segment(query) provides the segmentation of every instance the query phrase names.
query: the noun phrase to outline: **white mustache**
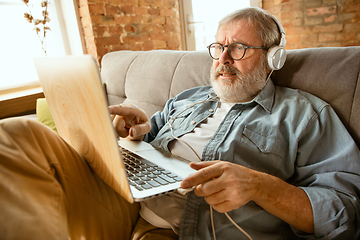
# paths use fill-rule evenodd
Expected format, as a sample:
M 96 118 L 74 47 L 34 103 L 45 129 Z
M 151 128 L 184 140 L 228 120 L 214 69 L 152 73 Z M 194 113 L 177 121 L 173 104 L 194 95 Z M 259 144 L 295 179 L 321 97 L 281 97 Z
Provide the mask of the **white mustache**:
M 214 73 L 216 77 L 220 75 L 220 72 L 225 72 L 233 74 L 235 74 L 239 75 L 240 73 L 237 69 L 229 65 L 219 65 L 216 69 Z

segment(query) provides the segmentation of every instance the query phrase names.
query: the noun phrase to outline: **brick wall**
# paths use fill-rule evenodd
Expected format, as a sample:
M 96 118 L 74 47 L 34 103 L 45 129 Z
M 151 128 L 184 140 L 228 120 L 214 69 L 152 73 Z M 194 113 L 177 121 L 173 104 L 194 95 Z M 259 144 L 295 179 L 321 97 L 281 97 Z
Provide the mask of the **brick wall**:
M 91 54 L 100 62 L 103 55 L 111 51 L 126 50 L 148 50 L 161 49 L 182 50 L 182 43 L 179 7 L 179 0 L 78 0 L 79 12 L 87 53 Z
M 281 21 L 286 32 L 287 44 L 287 49 L 292 49 L 316 47 L 329 47 L 352 46 L 360 45 L 360 0 L 263 0 L 263 8 L 277 17 Z
M 103 55 L 111 51 L 124 50 L 145 50 L 162 49 L 183 50 L 182 43 L 179 4 L 179 0 L 78 0 L 79 13 L 83 30 L 87 53 L 91 54 L 100 61 Z M 286 31 L 287 49 L 307 48 L 311 47 L 346 46 L 360 45 L 360 0 L 263 0 L 263 8 L 280 19 Z

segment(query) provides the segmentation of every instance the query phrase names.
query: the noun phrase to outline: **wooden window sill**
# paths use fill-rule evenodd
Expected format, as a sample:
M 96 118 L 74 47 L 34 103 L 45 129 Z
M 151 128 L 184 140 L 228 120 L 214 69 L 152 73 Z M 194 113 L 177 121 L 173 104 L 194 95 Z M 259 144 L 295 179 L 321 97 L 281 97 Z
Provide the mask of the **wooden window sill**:
M 32 86 L 29 88 L 24 88 L 16 89 L 12 91 L 4 91 L 0 92 L 0 119 L 8 117 L 17 116 L 26 114 L 35 113 L 36 107 L 36 100 L 39 98 L 44 98 L 43 89 L 39 86 Z

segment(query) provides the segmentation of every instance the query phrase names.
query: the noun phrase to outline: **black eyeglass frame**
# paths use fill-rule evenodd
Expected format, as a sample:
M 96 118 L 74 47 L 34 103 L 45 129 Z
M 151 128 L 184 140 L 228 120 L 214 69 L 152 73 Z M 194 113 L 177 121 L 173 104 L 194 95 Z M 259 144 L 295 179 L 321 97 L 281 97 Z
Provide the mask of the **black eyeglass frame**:
M 248 49 L 261 49 L 265 50 L 265 48 L 264 47 L 248 46 L 242 43 L 238 42 L 234 42 L 228 45 L 222 45 L 221 43 L 215 42 L 216 43 L 211 43 L 211 44 L 207 46 L 209 53 L 210 57 L 214 59 L 215 60 L 219 60 L 219 58 L 216 58 L 212 56 L 211 51 L 210 49 L 211 45 L 215 44 L 219 44 L 222 48 L 222 53 L 224 52 L 224 48 L 227 47 L 227 51 L 229 56 L 234 60 L 236 61 L 240 60 L 245 56 L 247 48 Z M 233 45 L 234 44 L 238 44 L 242 45 L 244 49 L 244 53 L 243 54 L 240 58 L 236 59 L 232 57 L 230 50 L 229 50 L 231 45 Z

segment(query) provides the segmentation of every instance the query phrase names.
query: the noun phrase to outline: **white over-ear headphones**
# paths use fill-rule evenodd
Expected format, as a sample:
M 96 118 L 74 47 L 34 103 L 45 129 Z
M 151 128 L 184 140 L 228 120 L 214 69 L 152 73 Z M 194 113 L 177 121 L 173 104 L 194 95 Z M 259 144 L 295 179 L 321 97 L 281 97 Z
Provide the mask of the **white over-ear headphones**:
M 273 16 L 271 16 L 274 21 L 277 25 L 281 36 L 280 44 L 277 46 L 273 46 L 268 49 L 267 54 L 267 63 L 268 69 L 272 71 L 274 70 L 278 70 L 282 68 L 285 62 L 286 58 L 286 52 L 285 48 L 286 44 L 285 33 L 284 29 L 280 22 Z

